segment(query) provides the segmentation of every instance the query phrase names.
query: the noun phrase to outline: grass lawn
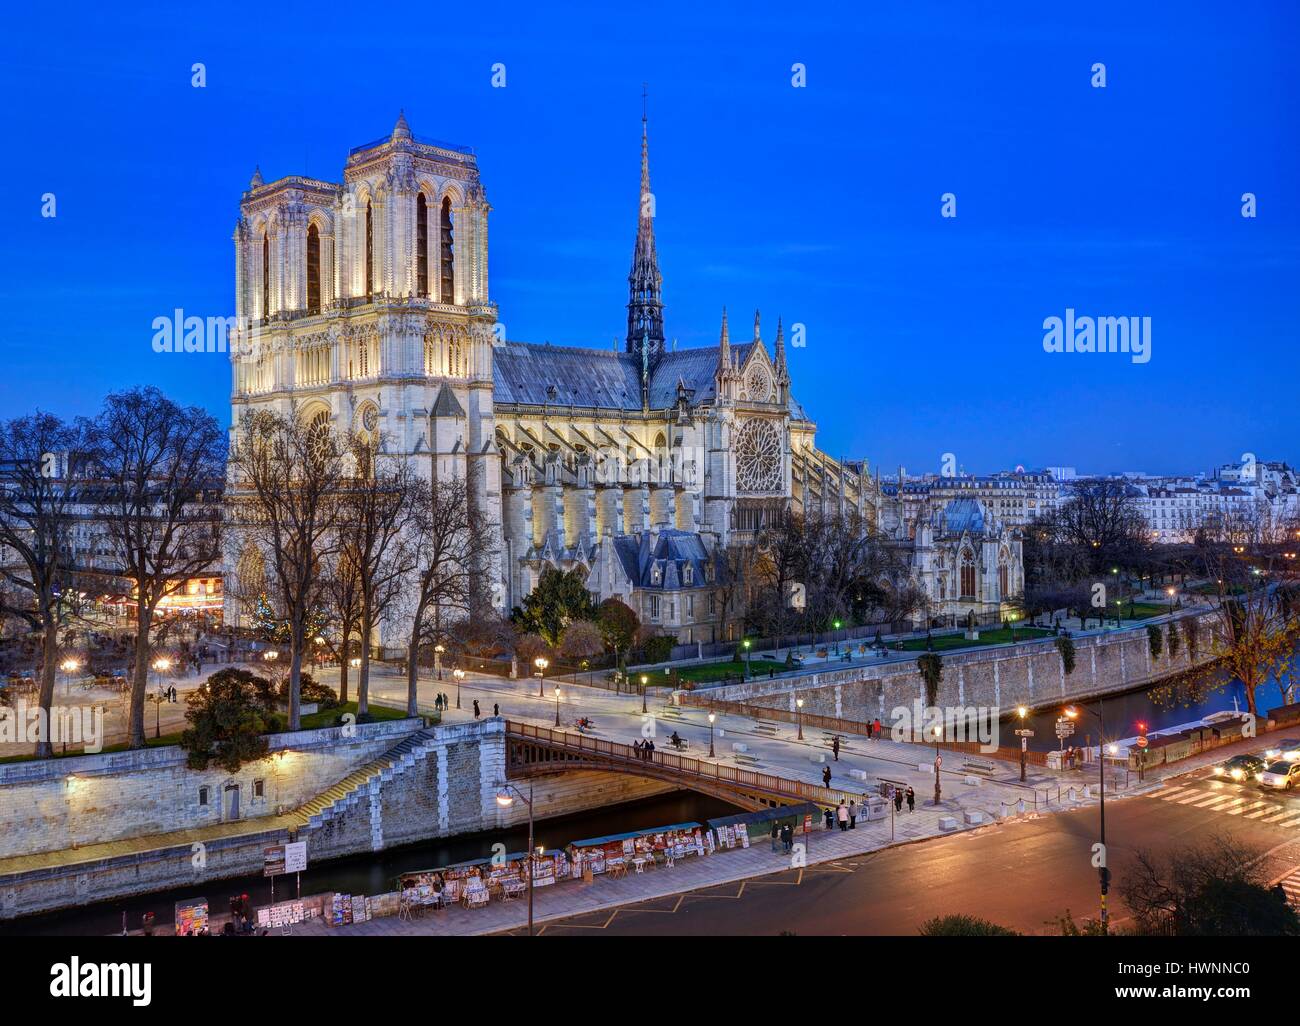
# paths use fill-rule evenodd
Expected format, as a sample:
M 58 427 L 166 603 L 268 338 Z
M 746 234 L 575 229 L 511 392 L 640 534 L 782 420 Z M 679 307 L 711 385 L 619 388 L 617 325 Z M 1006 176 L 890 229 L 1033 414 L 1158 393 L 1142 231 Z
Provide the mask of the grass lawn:
M 677 668 L 677 674 L 680 680 L 698 683 L 719 680 L 726 675 L 741 676 L 745 671 L 744 661 L 731 660 L 722 662 L 703 664 Z M 783 662 L 753 658 L 750 662 L 750 668 L 754 675 L 765 675 L 770 671 L 783 672 L 786 668 Z
M 346 713 L 356 714 L 357 704 L 354 700 L 331 709 L 301 716 L 301 727 L 305 730 L 335 726 L 338 717 Z M 405 710 L 375 704 L 371 702 L 369 708 L 369 715 L 373 721 L 382 721 L 406 718 Z
M 978 640 L 968 640 L 961 634 L 937 635 L 932 638 L 933 650 L 938 651 L 1011 643 L 1052 636 L 1051 630 L 1041 628 L 1019 627 L 1015 629 L 1013 639 L 1011 628 L 980 629 Z M 902 642 L 903 651 L 926 651 L 926 639 L 920 638 Z
M 1133 604 L 1131 614 L 1128 603 L 1124 603 L 1121 608 L 1122 619 L 1129 620 L 1142 620 L 1165 615 L 1170 612 L 1170 606 L 1166 603 L 1137 602 Z

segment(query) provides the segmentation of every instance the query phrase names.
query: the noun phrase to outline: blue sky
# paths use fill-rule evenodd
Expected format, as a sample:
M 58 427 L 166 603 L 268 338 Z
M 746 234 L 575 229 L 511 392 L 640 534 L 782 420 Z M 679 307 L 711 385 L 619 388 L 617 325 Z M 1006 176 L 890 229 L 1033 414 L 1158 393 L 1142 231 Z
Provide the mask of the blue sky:
M 77 1 L 45 15 L 25 6 L 0 42 L 7 143 L 0 234 L 4 416 L 35 407 L 87 413 L 108 389 L 149 381 L 226 419 L 229 367 L 225 357 L 153 354 L 151 320 L 178 307 L 201 316 L 232 312 L 233 225 L 254 164 L 269 178 L 300 172 L 337 181 L 348 148 L 387 134 L 402 107 L 416 134 L 474 146 L 491 203 L 491 289 L 511 339 L 606 347 L 625 330 L 626 278 L 635 228 L 641 82 L 649 82 L 652 172 L 668 334 L 683 346 L 715 343 L 723 304 L 742 339 L 758 306 L 770 343 L 777 316 L 806 325 L 807 347 L 790 352 L 795 392 L 816 419 L 827 452 L 932 471 L 948 451 L 969 471 L 1063 463 L 1085 470 L 1197 471 L 1246 453 L 1299 460 L 1294 429 L 1300 233 L 1296 37 L 1300 6 L 1289 2 L 885 3 L 864 4 L 477 5 L 472 8 L 267 5 L 242 14 L 235 8 L 142 5 L 127 13 Z M 1085 315 L 1152 317 L 1152 360 L 1136 366 L 1125 355 L 1045 354 L 1042 321 L 1070 307 Z M 1258 196 L 1258 217 L 1240 217 L 1242 193 Z M 207 88 L 190 87 L 193 62 L 206 64 Z M 42 194 L 57 195 L 57 218 L 40 217 Z M 939 216 L 943 193 L 956 194 L 957 218 Z M 1093 63 L 1106 64 L 1106 89 L 1090 86 Z M 506 65 L 506 88 L 491 87 L 491 65 Z M 806 65 L 806 88 L 791 87 L 793 63 Z

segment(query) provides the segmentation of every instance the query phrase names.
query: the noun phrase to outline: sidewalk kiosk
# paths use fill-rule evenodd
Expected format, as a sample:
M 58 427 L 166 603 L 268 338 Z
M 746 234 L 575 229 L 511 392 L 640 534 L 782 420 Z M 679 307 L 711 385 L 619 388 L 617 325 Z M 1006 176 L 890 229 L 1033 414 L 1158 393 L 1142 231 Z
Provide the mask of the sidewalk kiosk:
M 706 847 L 705 835 L 709 828 L 693 822 L 576 841 L 567 846 L 571 875 L 576 878 L 584 877 L 584 873 L 623 875 L 631 865 L 639 871 L 651 865 L 672 865 L 677 858 L 692 854 L 704 854 Z

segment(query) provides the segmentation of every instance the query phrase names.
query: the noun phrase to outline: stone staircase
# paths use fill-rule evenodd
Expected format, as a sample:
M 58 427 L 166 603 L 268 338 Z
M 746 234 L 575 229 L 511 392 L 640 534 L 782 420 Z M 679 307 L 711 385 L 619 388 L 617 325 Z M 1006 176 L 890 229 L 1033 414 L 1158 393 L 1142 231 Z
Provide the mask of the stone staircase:
M 379 785 L 404 772 L 422 758 L 435 737 L 433 728 L 424 728 L 410 735 L 382 755 L 344 777 L 335 784 L 293 811 L 290 816 L 298 822 L 299 828 L 314 829 L 361 803 L 377 801 Z M 376 842 L 381 842 L 383 838 L 375 838 Z

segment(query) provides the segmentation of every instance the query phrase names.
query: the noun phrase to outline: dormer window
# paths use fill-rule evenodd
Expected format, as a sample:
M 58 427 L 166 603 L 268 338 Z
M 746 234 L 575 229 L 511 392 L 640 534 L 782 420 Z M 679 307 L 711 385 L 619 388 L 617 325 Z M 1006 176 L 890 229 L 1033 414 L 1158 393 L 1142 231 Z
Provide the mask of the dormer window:
M 662 570 L 657 564 L 652 568 L 651 575 L 651 580 L 652 584 L 658 585 L 662 583 Z
M 694 571 L 693 564 L 687 562 L 683 568 L 683 581 L 687 586 L 694 584 Z

